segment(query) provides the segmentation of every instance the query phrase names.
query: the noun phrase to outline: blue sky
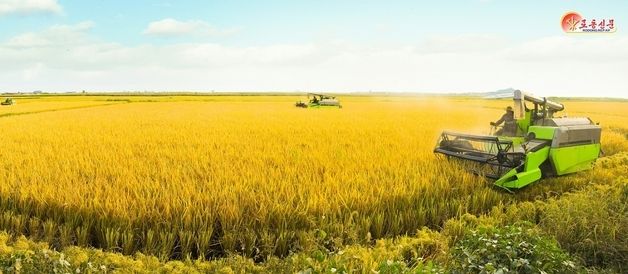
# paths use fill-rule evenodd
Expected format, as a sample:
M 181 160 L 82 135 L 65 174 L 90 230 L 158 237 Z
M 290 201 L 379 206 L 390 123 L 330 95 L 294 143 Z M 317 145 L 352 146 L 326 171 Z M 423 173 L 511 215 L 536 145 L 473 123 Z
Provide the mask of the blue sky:
M 183 39 L 165 40 L 141 35 L 148 23 L 165 18 L 174 18 L 178 20 L 202 20 L 218 27 L 242 29 L 238 35 L 209 40 L 238 45 L 264 45 L 274 43 L 303 42 L 332 37 L 367 42 L 411 43 L 419 41 L 421 36 L 433 34 L 457 34 L 471 32 L 484 32 L 501 34 L 514 39 L 525 39 L 560 34 L 561 30 L 557 26 L 561 15 L 566 11 L 575 10 L 590 16 L 610 16 L 620 19 L 628 17 L 628 1 L 497 1 L 466 0 L 450 1 L 333 1 L 329 0 L 315 1 L 188 1 L 151 1 L 141 0 L 131 1 L 75 0 L 58 2 L 63 8 L 62 14 L 45 14 L 41 16 L 32 16 L 17 15 L 0 17 L 0 23 L 6 27 L 0 29 L 0 37 L 9 37 L 24 32 L 41 29 L 54 24 L 73 24 L 84 21 L 94 21 L 93 34 L 108 40 L 124 44 L 179 42 Z
M 354 91 L 372 90 L 442 92 L 482 91 L 507 87 L 536 89 L 543 93 L 584 96 L 586 87 L 599 87 L 600 83 L 583 85 L 584 81 L 560 71 L 572 66 L 611 71 L 626 69 L 626 36 L 622 31 L 628 19 L 628 1 L 501 1 L 497 0 L 437 1 L 129 1 L 0 0 L 0 63 L 0 71 L 9 69 L 7 62 L 17 63 L 9 77 L 6 73 L 0 91 L 39 89 L 64 90 L 266 90 L 321 90 Z M 559 26 L 560 17 L 567 11 L 576 11 L 589 18 L 614 18 L 619 30 L 613 34 L 574 37 L 563 33 Z M 620 74 L 600 75 L 605 96 L 623 97 L 626 82 Z M 606 51 L 600 58 L 585 53 L 596 48 Z M 510 73 L 499 68 L 518 68 Z

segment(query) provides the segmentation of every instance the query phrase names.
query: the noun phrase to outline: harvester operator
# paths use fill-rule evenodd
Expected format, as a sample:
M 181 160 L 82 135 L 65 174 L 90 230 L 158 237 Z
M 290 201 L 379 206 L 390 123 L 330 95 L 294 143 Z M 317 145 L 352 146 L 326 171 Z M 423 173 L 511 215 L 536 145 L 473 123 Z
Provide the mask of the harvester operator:
M 495 122 L 491 122 L 490 125 L 496 127 L 504 123 L 504 126 L 495 132 L 496 137 L 497 136 L 514 136 L 516 133 L 516 122 L 514 118 L 514 112 L 512 107 L 509 105 L 506 109 L 506 113 L 502 115 L 502 116 L 499 120 Z

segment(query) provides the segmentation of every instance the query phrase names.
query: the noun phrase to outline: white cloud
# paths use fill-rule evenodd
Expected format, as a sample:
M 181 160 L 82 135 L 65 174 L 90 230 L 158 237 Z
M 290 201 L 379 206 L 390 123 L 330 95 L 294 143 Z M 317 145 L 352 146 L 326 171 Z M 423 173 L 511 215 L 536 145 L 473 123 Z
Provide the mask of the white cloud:
M 24 14 L 45 13 L 49 13 L 58 14 L 62 12 L 62 7 L 58 4 L 57 0 L 0 0 L 0 15 L 15 14 Z
M 167 18 L 162 20 L 151 22 L 143 33 L 147 35 L 164 36 L 170 36 L 191 35 L 189 34 L 204 36 L 208 36 L 230 34 L 236 31 L 236 29 L 226 29 L 224 30 L 215 28 L 206 22 L 198 20 L 182 21 L 170 18 Z
M 22 72 L 22 76 L 21 78 L 26 81 L 30 81 L 35 80 L 39 77 L 41 76 L 41 72 L 45 69 L 45 66 L 41 63 L 37 63 L 32 66 L 24 69 Z
M 41 31 L 22 34 L 0 42 L 0 81 L 3 85 L 3 91 L 16 90 L 172 90 L 176 91 L 187 90 L 266 91 L 270 90 L 377 91 L 461 92 L 476 91 L 489 91 L 511 86 L 543 96 L 601 96 L 628 97 L 625 73 L 628 69 L 628 38 L 619 35 L 597 36 L 593 35 L 576 37 L 566 36 L 547 37 L 525 42 L 515 42 L 492 36 L 486 36 L 483 42 L 464 36 L 429 38 L 424 43 L 394 47 L 376 47 L 361 44 L 329 42 L 259 46 L 228 46 L 215 43 L 182 43 L 166 45 L 151 45 L 127 46 L 98 39 L 89 34 L 92 23 L 84 22 L 75 25 L 51 27 Z M 498 45 L 489 45 L 486 41 L 499 41 Z M 474 45 L 459 46 L 467 40 Z
M 502 48 L 507 45 L 508 41 L 503 37 L 491 34 L 465 34 L 461 35 L 446 35 L 434 36 L 426 38 L 419 48 L 420 52 L 433 53 L 459 52 L 464 53 L 493 51 Z
M 628 37 L 618 36 L 597 35 L 578 35 L 570 36 L 564 35 L 560 36 L 548 37 L 523 43 L 504 51 L 507 57 L 512 58 L 517 61 L 530 62 L 565 61 L 566 62 L 586 62 L 595 64 L 605 62 L 620 62 L 625 61 L 628 54 Z
M 93 22 L 89 21 L 85 21 L 74 25 L 54 25 L 41 32 L 29 32 L 10 38 L 3 46 L 18 48 L 43 47 L 49 46 L 52 47 L 64 46 L 68 44 L 75 44 L 79 42 L 88 42 L 90 40 L 86 33 L 88 31 L 94 26 Z

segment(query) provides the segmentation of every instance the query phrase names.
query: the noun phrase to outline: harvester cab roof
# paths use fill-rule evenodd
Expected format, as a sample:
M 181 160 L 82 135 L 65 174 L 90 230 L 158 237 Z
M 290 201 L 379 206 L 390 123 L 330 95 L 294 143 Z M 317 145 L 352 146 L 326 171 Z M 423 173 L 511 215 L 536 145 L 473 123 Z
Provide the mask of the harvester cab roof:
M 565 105 L 516 90 L 513 97 L 514 107 L 514 120 L 512 124 L 516 128 L 508 135 L 475 135 L 444 131 L 441 136 L 433 152 L 475 163 L 473 172 L 495 180 L 493 184 L 508 190 L 522 188 L 546 176 L 557 176 L 590 169 L 594 161 L 599 157 L 601 149 L 600 144 L 601 128 L 588 118 L 577 117 L 573 118 L 561 117 L 554 117 L 555 113 L 563 110 Z M 528 109 L 526 102 L 532 103 L 532 107 Z

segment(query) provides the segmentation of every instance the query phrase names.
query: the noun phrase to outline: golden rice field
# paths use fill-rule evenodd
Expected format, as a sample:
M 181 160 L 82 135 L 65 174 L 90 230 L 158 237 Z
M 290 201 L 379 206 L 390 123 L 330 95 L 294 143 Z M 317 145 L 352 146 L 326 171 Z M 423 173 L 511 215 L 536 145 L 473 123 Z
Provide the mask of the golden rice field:
M 468 98 L 412 97 L 342 97 L 343 109 L 302 109 L 292 106 L 299 96 L 42 96 L 16 98 L 17 105 L 0 108 L 0 169 L 0 228 L 60 246 L 92 246 L 131 254 L 137 251 L 165 258 L 209 258 L 235 252 L 255 259 L 274 255 L 282 256 L 301 250 L 317 241 L 331 248 L 357 243 L 369 243 L 374 239 L 414 233 L 423 226 L 438 228 L 447 219 L 467 213 L 477 214 L 489 211 L 493 206 L 558 194 L 577 187 L 587 179 L 586 174 L 544 180 L 514 195 L 492 188 L 488 182 L 433 154 L 432 150 L 441 131 L 447 129 L 476 133 L 488 133 L 489 121 L 498 120 L 509 100 L 485 100 Z M 628 101 L 564 101 L 567 115 L 590 117 L 603 126 L 602 147 L 607 156 L 628 150 Z

